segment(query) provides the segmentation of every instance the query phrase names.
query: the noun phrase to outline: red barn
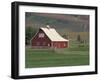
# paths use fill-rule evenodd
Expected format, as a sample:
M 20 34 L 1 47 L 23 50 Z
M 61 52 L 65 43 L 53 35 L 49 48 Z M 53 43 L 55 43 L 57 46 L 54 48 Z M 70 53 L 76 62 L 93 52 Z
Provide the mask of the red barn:
M 47 27 L 43 28 L 45 27 L 41 27 L 34 37 L 32 37 L 31 42 L 32 48 L 68 48 L 69 42 L 69 41 L 58 34 L 54 28 Z

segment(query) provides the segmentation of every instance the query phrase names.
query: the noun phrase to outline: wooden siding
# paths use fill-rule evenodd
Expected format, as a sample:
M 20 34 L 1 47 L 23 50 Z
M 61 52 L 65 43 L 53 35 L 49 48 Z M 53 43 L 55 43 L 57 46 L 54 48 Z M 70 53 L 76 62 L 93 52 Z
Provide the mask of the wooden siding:
M 39 31 L 36 35 L 31 41 L 32 46 L 51 46 L 51 41 L 47 36 L 42 30 L 39 30 Z M 44 37 L 40 38 L 42 37 L 39 37 L 40 32 L 41 33 L 44 33 Z
M 68 46 L 68 42 L 67 42 L 61 41 L 63 42 L 53 42 L 53 47 L 58 48 L 67 48 Z

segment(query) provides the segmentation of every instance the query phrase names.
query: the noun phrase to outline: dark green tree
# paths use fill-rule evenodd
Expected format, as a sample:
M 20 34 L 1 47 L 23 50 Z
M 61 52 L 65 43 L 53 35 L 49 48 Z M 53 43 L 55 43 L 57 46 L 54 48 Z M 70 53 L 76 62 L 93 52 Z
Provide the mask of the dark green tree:
M 69 39 L 69 35 L 68 34 L 63 34 L 62 37 L 66 38 L 64 39 Z
M 80 35 L 77 35 L 77 41 L 80 42 L 81 42 L 81 38 Z
M 37 30 L 36 28 L 30 27 L 26 27 L 25 32 L 25 44 L 28 45 L 30 44 L 30 41 L 32 37 L 36 34 Z

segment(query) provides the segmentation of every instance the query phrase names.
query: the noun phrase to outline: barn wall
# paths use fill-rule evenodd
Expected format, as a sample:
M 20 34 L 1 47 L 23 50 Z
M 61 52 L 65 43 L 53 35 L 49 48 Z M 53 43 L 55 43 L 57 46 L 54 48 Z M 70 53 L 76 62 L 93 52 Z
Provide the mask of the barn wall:
M 68 42 L 66 42 L 60 41 L 62 42 L 55 41 L 57 42 L 53 42 L 53 47 L 58 48 L 67 48 L 68 46 Z
M 36 36 L 31 40 L 31 45 L 34 46 L 46 46 L 50 47 L 51 45 L 51 41 L 44 32 L 40 29 Z M 41 33 L 44 33 L 44 37 L 42 38 L 39 37 L 40 32 Z

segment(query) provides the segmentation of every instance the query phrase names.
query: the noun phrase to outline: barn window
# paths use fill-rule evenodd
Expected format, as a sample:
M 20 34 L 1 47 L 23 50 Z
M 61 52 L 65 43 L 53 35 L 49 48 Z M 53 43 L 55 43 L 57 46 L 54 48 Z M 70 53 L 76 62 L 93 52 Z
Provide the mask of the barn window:
M 50 44 L 47 45 L 50 46 Z
M 64 43 L 64 46 L 66 46 L 66 43 Z
M 44 37 L 44 33 L 39 33 L 39 38 L 43 38 Z

